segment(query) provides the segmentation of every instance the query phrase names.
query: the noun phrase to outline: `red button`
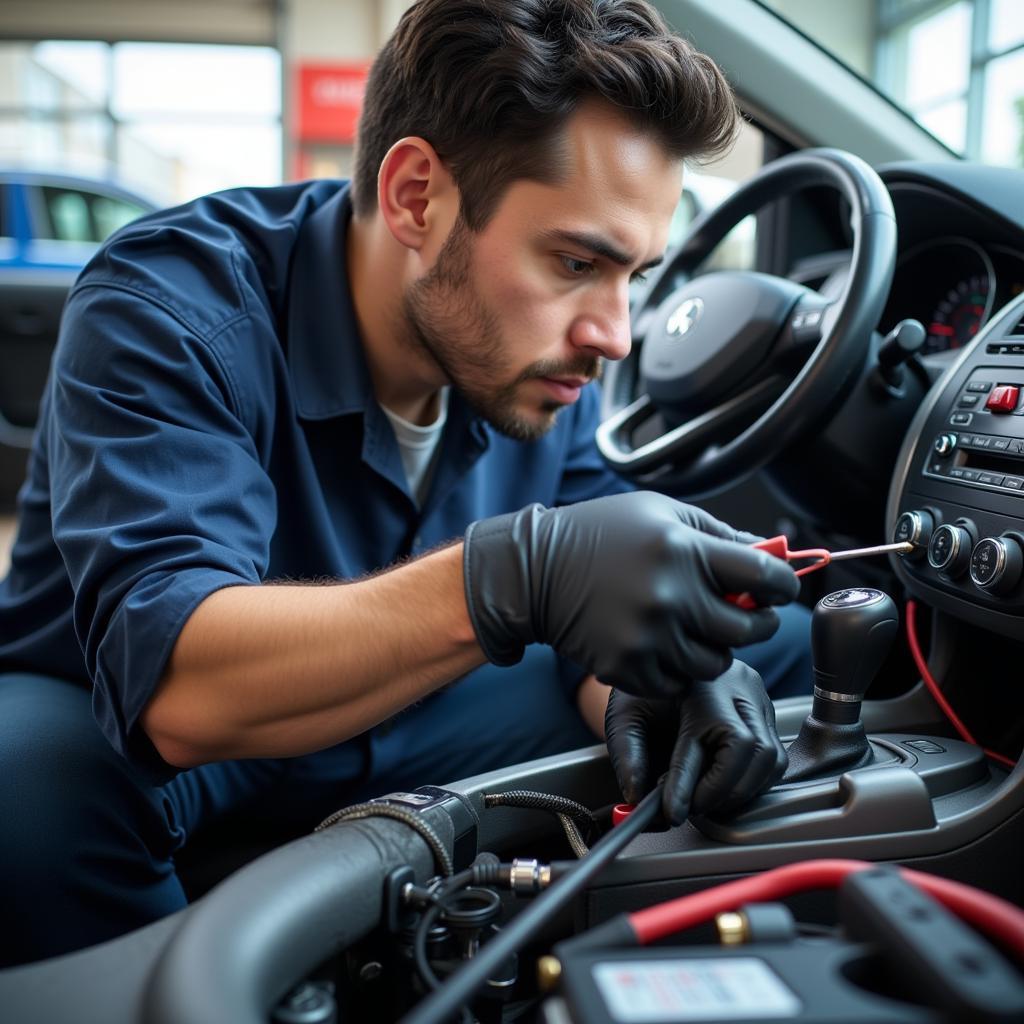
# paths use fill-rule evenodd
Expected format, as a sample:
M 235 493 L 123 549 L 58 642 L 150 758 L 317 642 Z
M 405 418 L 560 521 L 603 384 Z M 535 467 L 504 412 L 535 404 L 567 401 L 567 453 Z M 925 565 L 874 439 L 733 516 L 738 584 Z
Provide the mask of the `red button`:
M 1012 413 L 1017 407 L 1020 389 L 1016 386 L 1002 385 L 995 387 L 989 396 L 985 407 L 994 413 Z

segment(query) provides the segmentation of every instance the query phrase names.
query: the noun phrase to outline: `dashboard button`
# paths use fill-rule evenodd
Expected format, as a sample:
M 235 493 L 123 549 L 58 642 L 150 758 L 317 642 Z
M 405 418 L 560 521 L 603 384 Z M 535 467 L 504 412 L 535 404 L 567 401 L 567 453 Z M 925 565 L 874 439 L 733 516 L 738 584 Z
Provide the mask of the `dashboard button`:
M 949 469 L 946 475 L 951 478 L 960 479 L 964 478 L 964 470 L 960 468 L 954 467 Z
M 911 740 L 903 741 L 903 745 L 923 753 L 933 754 L 946 752 L 946 748 L 930 740 L 922 739 Z
M 972 408 L 977 406 L 981 396 L 974 394 L 962 394 L 958 402 L 958 406 L 962 408 Z
M 981 472 L 978 478 L 978 482 L 992 486 L 1001 486 L 1003 482 L 1004 478 L 1002 475 Z
M 986 435 L 974 435 L 973 440 L 972 447 L 977 448 L 986 448 L 990 447 L 992 438 Z
M 1008 450 L 1011 441 L 1007 438 L 993 438 L 991 448 L 998 450 Z
M 1019 491 L 1024 489 L 1024 478 L 1012 476 L 1005 476 L 1003 482 L 1003 488 Z
M 999 385 L 994 388 L 986 401 L 985 408 L 994 413 L 1011 413 L 1017 408 L 1020 388 L 1013 385 Z
M 934 519 L 933 514 L 925 510 L 915 510 L 902 513 L 897 520 L 893 532 L 893 543 L 908 542 L 914 545 L 915 550 L 905 557 L 919 557 L 927 547 L 931 538 L 934 528 Z
M 962 475 L 963 479 L 974 482 L 977 482 L 980 474 L 978 470 L 962 469 Z
M 972 381 L 967 384 L 966 390 L 969 392 L 982 393 L 986 393 L 991 390 L 992 382 L 986 381 Z
M 973 414 L 968 412 L 958 412 L 951 415 L 949 421 L 950 425 L 955 426 L 967 426 L 972 422 Z
M 932 567 L 952 578 L 962 575 L 971 561 L 972 535 L 962 526 L 943 524 L 936 529 L 931 538 L 928 549 L 928 560 Z
M 970 560 L 970 575 L 972 580 L 979 588 L 988 589 L 995 593 L 1005 593 L 1013 589 L 1020 580 L 1024 561 L 1020 545 L 1013 537 L 984 538 L 974 547 Z

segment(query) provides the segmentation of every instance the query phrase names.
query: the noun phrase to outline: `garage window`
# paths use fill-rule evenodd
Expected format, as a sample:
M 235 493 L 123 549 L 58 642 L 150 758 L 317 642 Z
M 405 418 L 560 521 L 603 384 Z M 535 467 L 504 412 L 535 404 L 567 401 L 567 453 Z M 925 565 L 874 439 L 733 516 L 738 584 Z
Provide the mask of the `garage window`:
M 121 181 L 161 203 L 171 203 L 236 185 L 273 185 L 281 181 L 282 154 L 280 53 L 266 46 L 73 41 L 0 43 L 0 83 L 5 83 L 4 101 L 0 106 L 0 161 L 42 168 L 54 167 L 91 177 L 108 177 L 112 170 Z M 73 238 L 124 222 L 124 212 L 115 207 L 100 208 L 91 200 L 54 196 L 50 219 Z

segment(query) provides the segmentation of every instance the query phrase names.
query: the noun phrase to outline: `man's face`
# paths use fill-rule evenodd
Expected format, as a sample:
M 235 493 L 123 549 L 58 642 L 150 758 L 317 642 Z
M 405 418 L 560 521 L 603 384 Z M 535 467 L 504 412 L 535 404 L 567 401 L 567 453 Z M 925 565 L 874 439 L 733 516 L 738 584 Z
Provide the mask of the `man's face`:
M 628 305 L 630 279 L 661 259 L 670 221 L 681 192 L 681 163 L 665 154 L 660 144 L 603 107 L 587 106 L 568 122 L 564 140 L 567 174 L 556 186 L 518 180 L 507 189 L 490 220 L 480 232 L 471 232 L 461 219 L 457 220 L 431 270 L 407 290 L 402 303 L 410 343 L 432 358 L 478 413 L 504 434 L 524 441 L 539 437 L 550 428 L 559 409 L 577 400 L 581 387 L 599 374 L 600 358 L 621 359 L 630 348 Z

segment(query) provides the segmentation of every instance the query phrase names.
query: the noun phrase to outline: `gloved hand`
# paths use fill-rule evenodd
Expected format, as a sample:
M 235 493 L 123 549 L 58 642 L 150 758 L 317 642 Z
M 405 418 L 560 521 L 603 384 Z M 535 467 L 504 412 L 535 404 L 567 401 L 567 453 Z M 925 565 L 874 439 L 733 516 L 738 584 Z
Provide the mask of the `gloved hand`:
M 789 761 L 776 731 L 774 709 L 758 673 L 738 660 L 718 679 L 691 683 L 688 693 L 671 699 L 651 699 L 638 697 L 612 689 L 605 714 L 606 740 L 612 765 L 626 802 L 637 804 L 667 771 L 663 794 L 663 814 L 673 824 L 681 824 L 689 815 L 738 808 L 781 778 Z
M 517 663 L 527 643 L 545 643 L 614 687 L 640 695 L 669 696 L 680 692 L 681 681 L 716 678 L 732 663 L 731 648 L 769 638 L 778 626 L 777 614 L 766 606 L 747 611 L 725 601 L 724 594 L 749 592 L 760 606 L 785 603 L 796 597 L 800 583 L 788 564 L 748 545 L 758 538 L 735 530 L 699 509 L 654 492 L 632 492 L 548 510 L 535 504 L 518 512 L 472 523 L 466 531 L 464 557 L 465 593 L 476 636 L 488 660 L 501 666 Z

